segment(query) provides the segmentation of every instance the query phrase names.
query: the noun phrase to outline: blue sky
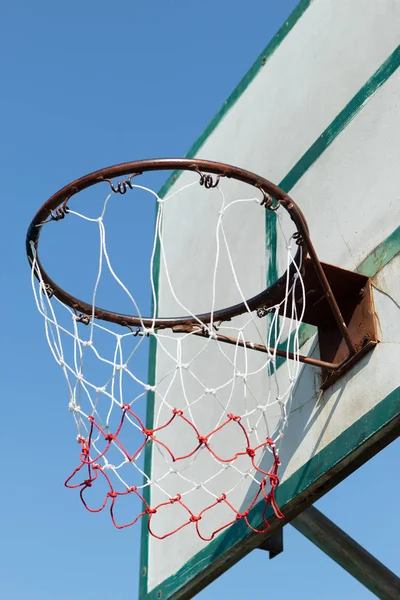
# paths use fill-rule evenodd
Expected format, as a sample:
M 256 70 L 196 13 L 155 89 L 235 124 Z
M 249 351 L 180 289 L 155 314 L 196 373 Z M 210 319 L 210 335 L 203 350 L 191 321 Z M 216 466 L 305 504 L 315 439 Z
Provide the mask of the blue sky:
M 64 488 L 63 483 L 73 464 L 75 447 L 71 448 L 74 432 L 64 383 L 48 351 L 41 319 L 34 306 L 24 246 L 25 230 L 38 207 L 54 192 L 74 178 L 107 165 L 152 156 L 183 156 L 296 5 L 297 0 L 239 2 L 179 0 L 144 2 L 116 0 L 112 5 L 101 0 L 60 2 L 16 0 L 3 5 L 0 29 L 2 95 L 1 176 L 3 223 L 0 244 L 3 261 L 1 306 L 2 420 L 1 528 L 0 575 L 2 594 L 10 600 L 137 599 L 140 529 L 114 530 L 106 515 L 91 516 L 85 511 L 74 493 Z M 296 599 L 373 598 L 371 594 L 290 526 L 285 528 L 285 552 L 270 563 L 267 553 L 256 550 L 198 595 L 209 600 L 225 595 L 233 599 L 259 598 Z M 397 441 L 322 499 L 317 506 L 393 570 L 398 569 L 398 470 Z M 153 226 L 154 207 L 141 207 L 130 248 L 133 258 L 146 246 Z M 60 239 L 60 249 L 50 257 L 54 266 L 67 264 L 68 239 Z M 157 189 L 163 179 L 156 175 L 152 182 Z M 150 301 L 145 289 L 142 302 Z

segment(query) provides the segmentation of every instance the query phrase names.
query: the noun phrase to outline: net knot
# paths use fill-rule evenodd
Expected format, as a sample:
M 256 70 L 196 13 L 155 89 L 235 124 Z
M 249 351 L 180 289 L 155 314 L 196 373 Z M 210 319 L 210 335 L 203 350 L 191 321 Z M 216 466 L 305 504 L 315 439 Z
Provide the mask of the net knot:
M 83 442 L 81 452 L 83 456 L 83 457 L 87 458 L 89 455 L 90 451 L 89 444 L 88 446 L 85 442 L 84 444 Z
M 266 444 L 268 445 L 272 448 L 276 447 L 275 446 L 275 442 L 269 437 L 267 437 L 266 440 Z
M 188 520 L 191 522 L 196 522 L 200 521 L 202 517 L 200 516 L 202 515 L 195 516 L 197 515 L 191 515 L 190 519 Z
M 237 513 L 236 518 L 238 520 L 239 520 L 248 516 L 249 514 L 249 510 L 247 510 L 242 513 Z
M 130 405 L 128 404 L 125 404 L 121 405 L 121 410 L 125 411 L 129 411 L 130 409 Z
M 92 415 L 90 415 L 86 418 L 88 418 L 89 422 L 94 423 L 94 416 Z
M 90 479 L 86 479 L 88 480 L 84 480 L 84 482 L 83 482 L 85 487 L 91 487 L 92 485 L 92 480 Z
M 229 420 L 232 420 L 237 422 L 241 420 L 241 419 L 240 415 L 233 415 L 232 413 L 228 413 L 227 417 L 228 417 Z
M 280 481 L 278 476 L 272 473 L 269 474 L 269 478 L 271 486 L 271 487 L 275 488 L 279 485 L 279 481 Z
M 108 433 L 110 434 L 105 435 L 105 440 L 110 442 L 115 439 L 116 439 L 117 436 L 114 434 Z
M 181 496 L 182 495 L 178 494 L 174 497 L 170 498 L 170 500 L 169 500 L 171 504 L 176 503 L 174 502 L 179 502 L 181 500 Z
M 153 435 L 154 431 L 155 430 L 143 428 L 142 431 L 143 434 L 147 437 L 151 437 Z
M 207 444 L 208 442 L 208 437 L 206 436 L 200 436 L 199 434 L 198 439 L 199 443 L 202 444 Z
M 219 504 L 220 503 L 226 500 L 226 494 L 224 493 L 216 500 Z
M 137 487 L 135 486 L 130 486 L 132 487 L 128 487 L 127 490 L 128 493 L 135 492 L 137 491 Z
M 114 491 L 111 491 L 107 493 L 107 496 L 114 499 L 116 498 L 118 494 Z
M 149 507 L 147 509 L 146 507 L 145 513 L 151 515 L 156 514 L 157 510 L 158 509 L 153 509 Z
M 216 390 L 212 388 L 205 388 L 204 390 L 205 394 L 210 394 L 214 395 L 216 394 Z
M 90 445 L 85 438 L 79 436 L 77 441 L 81 444 L 81 454 L 85 457 L 87 457 L 89 455 L 90 449 Z
M 181 416 L 183 415 L 183 411 L 179 409 L 174 408 L 172 411 L 173 415 Z
M 248 457 L 254 458 L 256 453 L 254 449 L 250 448 L 246 448 L 246 453 L 250 456 Z
M 146 391 L 150 391 L 154 392 L 156 390 L 156 386 L 154 386 L 146 384 L 145 386 L 144 384 L 144 390 Z

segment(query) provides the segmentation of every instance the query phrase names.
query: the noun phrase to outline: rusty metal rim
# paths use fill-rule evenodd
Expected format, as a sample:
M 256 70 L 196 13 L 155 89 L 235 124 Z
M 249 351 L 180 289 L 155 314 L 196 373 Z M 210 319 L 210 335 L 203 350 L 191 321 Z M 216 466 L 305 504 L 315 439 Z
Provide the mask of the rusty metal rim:
M 266 209 L 277 209 L 267 202 L 272 199 L 286 209 L 295 224 L 301 240 L 309 240 L 308 227 L 300 208 L 284 191 L 266 179 L 243 169 L 226 164 L 198 159 L 179 159 L 149 159 L 124 163 L 96 171 L 72 182 L 60 190 L 46 201 L 33 218 L 27 233 L 26 248 L 29 262 L 32 264 L 35 252 L 37 264 L 44 282 L 51 293 L 74 310 L 88 316 L 122 325 L 159 329 L 182 325 L 226 321 L 247 311 L 247 305 L 252 312 L 258 308 L 272 306 L 284 299 L 287 273 L 259 294 L 251 298 L 245 303 L 241 303 L 209 313 L 199 314 L 195 318 L 188 316 L 182 317 L 148 318 L 122 314 L 99 308 L 76 298 L 58 286 L 42 267 L 38 254 L 38 246 L 42 225 L 50 220 L 57 220 L 67 213 L 70 198 L 87 188 L 102 182 L 108 182 L 114 192 L 124 193 L 132 177 L 149 171 L 160 170 L 186 170 L 198 172 L 204 183 L 205 174 L 211 173 L 220 177 L 232 178 L 253 186 L 260 190 L 264 197 Z M 299 249 L 294 258 L 298 267 L 302 270 L 307 253 Z M 118 183 L 117 187 L 113 186 L 111 179 L 129 175 L 127 180 Z M 296 268 L 292 266 L 289 274 L 292 279 L 296 273 Z

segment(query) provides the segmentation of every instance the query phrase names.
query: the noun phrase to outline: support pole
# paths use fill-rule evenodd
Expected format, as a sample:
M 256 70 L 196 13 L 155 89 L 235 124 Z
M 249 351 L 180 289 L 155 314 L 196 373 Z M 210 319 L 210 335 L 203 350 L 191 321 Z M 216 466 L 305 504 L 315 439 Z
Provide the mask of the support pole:
M 319 511 L 313 505 L 291 521 L 291 525 L 311 541 L 381 600 L 398 600 L 400 596 L 400 579 L 380 562 Z

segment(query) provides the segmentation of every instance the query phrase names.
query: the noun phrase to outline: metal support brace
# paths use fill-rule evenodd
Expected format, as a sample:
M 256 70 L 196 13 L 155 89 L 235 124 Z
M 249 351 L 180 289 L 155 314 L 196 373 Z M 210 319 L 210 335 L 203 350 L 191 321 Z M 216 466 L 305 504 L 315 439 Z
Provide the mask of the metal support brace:
M 398 600 L 400 596 L 400 579 L 336 525 L 314 507 L 310 507 L 291 521 L 291 525 L 329 556 L 381 600 Z
M 269 552 L 269 560 L 280 554 L 283 550 L 283 528 L 281 528 L 275 532 L 258 547 L 261 549 Z

